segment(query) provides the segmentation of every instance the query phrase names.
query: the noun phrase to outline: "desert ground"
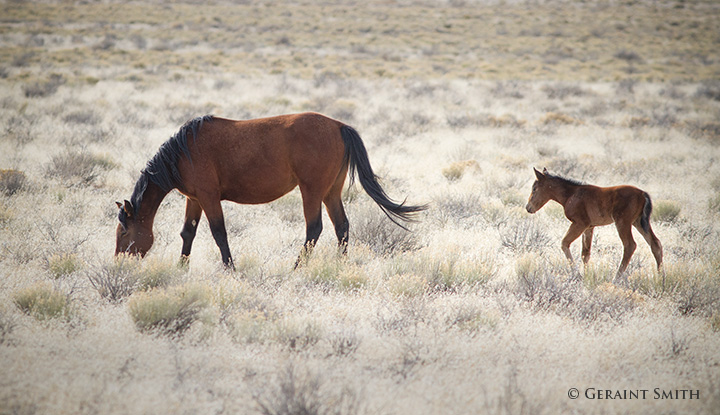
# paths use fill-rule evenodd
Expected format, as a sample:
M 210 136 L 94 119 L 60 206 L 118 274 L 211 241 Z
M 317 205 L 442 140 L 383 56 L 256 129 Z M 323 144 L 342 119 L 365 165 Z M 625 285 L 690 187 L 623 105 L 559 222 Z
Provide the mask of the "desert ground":
M 100 1 L 0 1 L 0 414 L 677 414 L 720 414 L 720 31 L 720 4 L 713 1 L 648 1 L 334 0 L 320 1 Z M 307 111 L 321 112 L 355 127 L 363 138 L 376 173 L 392 199 L 430 206 L 406 232 L 390 222 L 356 183 L 343 194 L 351 228 L 348 256 L 339 256 L 329 217 L 313 254 L 299 270 L 291 270 L 306 235 L 299 190 L 265 205 L 222 204 L 236 272 L 225 271 L 206 219 L 202 218 L 188 267 L 179 266 L 184 199 L 176 190 L 163 199 L 155 223 L 155 245 L 145 258 L 114 257 L 118 202 L 129 198 L 144 164 L 186 120 L 205 114 L 246 119 Z M 524 209 L 534 180 L 533 167 L 599 186 L 629 184 L 647 191 L 653 198 L 652 227 L 664 246 L 664 272 L 657 272 L 650 249 L 639 234 L 625 286 L 611 284 L 623 253 L 614 225 L 596 229 L 590 263 L 582 269 L 579 239 L 571 248 L 582 278 L 577 281 L 559 246 L 569 222 L 554 201 L 532 216 Z

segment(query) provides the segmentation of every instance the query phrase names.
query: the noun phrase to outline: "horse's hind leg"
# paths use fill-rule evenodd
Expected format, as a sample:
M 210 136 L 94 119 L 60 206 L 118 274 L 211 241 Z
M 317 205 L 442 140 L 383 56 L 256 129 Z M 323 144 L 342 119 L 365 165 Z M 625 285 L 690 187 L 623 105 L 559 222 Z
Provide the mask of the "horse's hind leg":
M 344 209 L 342 201 L 342 188 L 344 180 L 347 171 L 342 171 L 340 177 L 333 186 L 323 200 L 329 216 L 333 224 L 338 241 L 339 252 L 346 255 L 349 235 L 349 222 Z
M 648 223 L 648 231 L 645 231 L 642 227 L 639 218 L 634 224 L 635 228 L 639 231 L 650 247 L 657 264 L 658 271 L 662 271 L 663 250 L 662 245 L 652 230 Z
M 200 200 L 200 204 L 202 207 L 208 220 L 213 237 L 220 250 L 223 263 L 227 269 L 235 270 L 230 252 L 222 208 L 219 197 L 211 196 Z
M 198 202 L 188 197 L 186 199 L 185 222 L 181 234 L 183 241 L 180 263 L 182 266 L 187 265 L 193 242 L 202 213 L 202 208 Z
M 302 261 L 310 255 L 322 231 L 322 210 L 321 212 L 322 197 L 311 191 L 307 188 L 302 186 L 300 187 L 303 200 L 303 207 L 306 224 L 306 239 L 302 250 L 295 264 L 294 268 L 298 267 Z
M 632 235 L 632 228 L 631 224 L 624 221 L 620 221 L 615 224 L 624 247 L 623 257 L 614 281 L 618 281 L 624 277 L 624 273 L 637 246 Z M 625 276 L 625 282 L 627 279 Z

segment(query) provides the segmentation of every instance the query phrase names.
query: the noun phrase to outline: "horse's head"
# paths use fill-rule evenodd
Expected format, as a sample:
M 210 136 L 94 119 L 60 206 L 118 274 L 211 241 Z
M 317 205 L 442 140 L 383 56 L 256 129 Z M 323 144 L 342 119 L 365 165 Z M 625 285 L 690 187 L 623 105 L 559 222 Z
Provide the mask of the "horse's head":
M 533 185 L 530 197 L 526 206 L 526 210 L 531 214 L 536 212 L 544 206 L 550 199 L 549 184 L 549 180 L 547 176 L 548 172 L 545 168 L 542 173 L 535 169 L 534 170 L 536 180 Z
M 117 202 L 119 210 L 118 218 L 119 222 L 116 232 L 116 246 L 115 255 L 125 253 L 142 257 L 147 253 L 153 244 L 154 238 L 152 231 L 152 226 L 147 226 L 139 219 L 135 208 L 130 201 L 125 200 L 124 204 Z

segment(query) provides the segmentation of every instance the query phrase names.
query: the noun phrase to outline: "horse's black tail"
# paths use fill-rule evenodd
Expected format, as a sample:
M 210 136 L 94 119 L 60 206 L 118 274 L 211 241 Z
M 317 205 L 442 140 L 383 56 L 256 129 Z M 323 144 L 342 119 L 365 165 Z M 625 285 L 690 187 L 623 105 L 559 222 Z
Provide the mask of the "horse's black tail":
M 345 147 L 345 159 L 349 166 L 349 170 L 350 184 L 352 184 L 356 173 L 362 186 L 365 191 L 379 206 L 383 211 L 394 223 L 403 228 L 407 229 L 396 220 L 397 219 L 408 222 L 414 221 L 413 216 L 414 213 L 427 209 L 427 205 L 416 206 L 406 205 L 405 201 L 399 204 L 391 200 L 385 192 L 378 181 L 378 177 L 374 173 L 371 167 L 366 149 L 361 138 L 355 129 L 344 124 L 341 128 L 341 134 Z
M 650 197 L 647 192 L 642 192 L 645 199 L 645 202 L 642 215 L 640 221 L 641 226 L 644 231 L 649 232 L 650 228 L 649 222 L 652 211 L 652 202 Z

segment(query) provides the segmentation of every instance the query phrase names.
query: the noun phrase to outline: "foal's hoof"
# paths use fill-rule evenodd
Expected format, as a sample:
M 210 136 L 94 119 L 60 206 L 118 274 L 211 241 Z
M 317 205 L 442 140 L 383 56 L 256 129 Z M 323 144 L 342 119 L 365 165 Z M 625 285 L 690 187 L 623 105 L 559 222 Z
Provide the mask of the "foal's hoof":
M 189 256 L 185 255 L 181 255 L 180 259 L 178 262 L 178 267 L 181 268 L 188 268 L 189 264 Z

